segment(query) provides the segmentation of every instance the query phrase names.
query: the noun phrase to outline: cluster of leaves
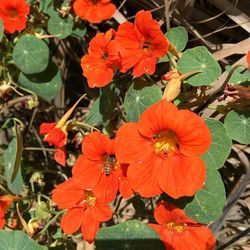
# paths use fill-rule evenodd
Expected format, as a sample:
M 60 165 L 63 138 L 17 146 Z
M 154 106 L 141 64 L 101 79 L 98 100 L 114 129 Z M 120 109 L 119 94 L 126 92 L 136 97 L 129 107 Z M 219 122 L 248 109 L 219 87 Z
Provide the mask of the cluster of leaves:
M 64 84 L 59 64 L 55 63 L 57 56 L 57 46 L 64 41 L 73 37 L 77 40 L 88 35 L 85 23 L 70 12 L 63 16 L 60 11 L 71 7 L 69 1 L 53 1 L 49 0 L 39 1 L 30 0 L 31 12 L 27 27 L 23 32 L 11 35 L 4 34 L 3 24 L 0 19 L 0 57 L 1 61 L 0 70 L 0 92 L 3 129 L 8 132 L 9 140 L 3 151 L 2 175 L 1 186 L 5 192 L 20 196 L 24 199 L 18 201 L 19 210 L 11 207 L 7 224 L 11 227 L 12 218 L 18 218 L 16 229 L 23 229 L 42 244 L 53 247 L 60 245 L 66 248 L 68 240 L 62 233 L 56 220 L 62 213 L 56 211 L 50 200 L 51 190 L 69 174 L 67 169 L 63 169 L 59 166 L 52 167 L 48 165 L 46 149 L 42 148 L 41 152 L 45 153 L 45 161 L 38 164 L 36 158 L 42 156 L 34 151 L 25 151 L 28 147 L 39 146 L 35 133 L 29 132 L 30 126 L 22 115 L 22 108 L 34 110 L 41 115 L 33 125 L 38 127 L 43 120 L 43 109 L 51 105 L 60 92 Z M 221 75 L 221 68 L 206 47 L 200 46 L 186 49 L 188 41 L 188 35 L 184 27 L 176 27 L 169 30 L 165 35 L 180 54 L 180 59 L 176 59 L 170 52 L 159 60 L 156 73 L 151 77 L 147 75 L 134 79 L 128 74 L 124 76 L 118 75 L 112 84 L 100 89 L 97 97 L 91 104 L 86 114 L 82 118 L 87 125 L 97 127 L 109 136 L 113 136 L 116 130 L 123 121 L 130 121 L 137 122 L 144 110 L 162 99 L 162 94 L 166 84 L 160 81 L 160 76 L 165 73 L 173 66 L 182 74 L 196 70 L 201 72 L 186 79 L 183 83 L 181 93 L 174 102 L 178 107 L 202 111 L 209 106 L 212 99 L 207 92 Z M 224 117 L 220 120 L 207 116 L 204 112 L 204 117 L 212 135 L 212 144 L 208 151 L 202 156 L 207 168 L 206 185 L 192 197 L 184 197 L 177 200 L 164 196 L 165 199 L 183 208 L 188 216 L 201 223 L 208 224 L 215 222 L 220 216 L 226 201 L 226 195 L 224 185 L 218 170 L 223 167 L 231 151 L 233 141 L 242 144 L 250 144 L 250 123 L 249 100 L 243 95 L 239 95 L 237 99 L 228 99 L 235 94 L 227 93 L 223 97 L 227 102 L 212 107 Z M 96 249 L 112 249 L 116 243 L 128 249 L 162 249 L 158 234 L 138 220 L 133 220 L 100 229 L 96 238 Z M 17 230 L 10 232 L 0 230 L 0 240 L 3 244 L 2 249 L 17 249 L 16 245 L 21 249 L 39 249 L 44 247 L 38 245 L 25 234 Z M 245 67 L 234 68 L 228 68 L 230 77 L 225 84 L 232 83 L 244 87 L 249 86 L 250 72 Z M 90 131 L 87 127 L 78 130 L 83 138 Z M 39 222 L 43 230 L 35 230 L 34 220 Z M 71 149 L 76 157 L 79 151 L 72 149 L 73 144 L 71 139 Z M 7 107 L 7 113 L 5 106 L 14 101 L 14 106 Z M 51 174 L 56 175 L 55 181 L 51 180 Z M 18 102 L 20 91 L 23 98 Z M 67 58 L 59 58 L 59 61 L 67 60 Z M 132 198 L 130 202 L 136 207 Z M 51 156 L 49 162 L 53 165 Z M 88 93 L 92 96 L 91 92 L 88 88 Z M 68 165 L 72 165 L 68 158 Z M 141 201 L 144 199 L 136 197 Z

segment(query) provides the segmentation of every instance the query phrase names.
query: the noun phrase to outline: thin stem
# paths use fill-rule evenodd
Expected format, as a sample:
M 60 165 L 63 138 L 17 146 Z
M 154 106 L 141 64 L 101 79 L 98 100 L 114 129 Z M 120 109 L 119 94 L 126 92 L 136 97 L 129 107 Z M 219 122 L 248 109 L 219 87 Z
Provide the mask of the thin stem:
M 43 151 L 54 152 L 57 150 L 55 149 L 48 148 L 34 147 L 25 147 L 24 150 L 29 151 Z
M 45 226 L 38 234 L 42 234 L 46 233 L 46 232 L 50 225 L 52 225 L 57 219 L 57 218 L 65 212 L 65 210 L 63 210 L 56 213 L 56 214 Z

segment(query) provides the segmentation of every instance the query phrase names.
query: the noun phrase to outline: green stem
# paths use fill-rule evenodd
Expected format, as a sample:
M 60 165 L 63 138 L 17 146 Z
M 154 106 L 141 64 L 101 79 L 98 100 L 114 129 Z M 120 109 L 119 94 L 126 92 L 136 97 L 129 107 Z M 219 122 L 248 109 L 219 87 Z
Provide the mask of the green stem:
M 41 235 L 45 233 L 51 224 L 52 225 L 57 219 L 57 218 L 65 212 L 65 210 L 63 210 L 56 213 L 56 214 L 45 226 L 38 234 L 42 234 Z

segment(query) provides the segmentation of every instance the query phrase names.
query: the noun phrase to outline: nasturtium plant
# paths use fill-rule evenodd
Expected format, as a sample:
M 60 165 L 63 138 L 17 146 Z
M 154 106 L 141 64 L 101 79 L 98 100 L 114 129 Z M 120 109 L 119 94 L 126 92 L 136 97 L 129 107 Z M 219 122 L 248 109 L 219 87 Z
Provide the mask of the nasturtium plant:
M 0 242 L 1 240 L 0 250 L 12 250 L 16 249 L 25 250 L 46 250 L 47 248 L 38 244 L 33 240 L 28 237 L 24 232 L 17 230 L 10 232 L 4 230 L 0 230 Z
M 133 250 L 140 249 L 151 250 L 149 249 L 163 250 L 164 246 L 160 240 L 159 235 L 152 229 L 147 226 L 143 223 L 139 221 L 135 220 L 129 220 L 131 221 L 124 222 L 118 225 L 100 229 L 97 235 L 96 240 L 96 245 L 97 249 L 103 250 L 114 249 L 120 250 L 125 249 L 129 249 Z
M 245 144 L 249 144 L 250 142 L 250 111 L 231 111 L 226 115 L 225 120 L 225 124 L 224 122 L 228 135 L 229 133 L 230 138 L 240 143 Z
M 178 51 L 180 52 L 184 50 L 188 41 L 188 34 L 185 28 L 181 26 L 177 27 L 175 27 L 170 29 L 165 35 L 170 42 L 174 45 L 177 50 Z M 173 54 L 170 52 L 168 56 L 167 55 L 160 59 L 160 62 L 167 62 L 169 61 L 169 57 L 173 57 Z
M 229 83 L 238 84 L 244 83 L 246 82 L 250 82 L 250 71 L 245 68 L 241 67 L 237 68 L 236 69 L 233 73 L 229 80 Z M 230 70 L 231 66 L 229 69 Z
M 46 43 L 38 38 L 32 35 L 23 35 L 18 41 L 14 48 L 13 53 L 13 58 L 14 62 L 19 69 L 25 74 L 34 74 L 43 72 L 47 67 L 49 62 L 49 49 Z
M 232 141 L 229 136 L 225 127 L 224 126 L 221 122 L 214 119 L 208 119 L 207 118 L 206 123 L 210 130 L 212 135 L 212 143 L 208 151 L 203 155 L 202 154 L 202 159 L 204 160 L 207 167 L 207 169 L 213 170 L 221 168 L 224 164 L 228 157 L 230 153 L 232 145 Z
M 161 91 L 159 87 L 148 82 L 140 79 L 136 79 L 131 85 L 128 90 L 125 97 L 124 102 L 124 111 L 125 109 L 126 117 L 127 121 L 138 121 L 139 118 L 142 113 L 146 108 L 160 100 L 161 100 L 162 96 L 162 95 Z
M 202 190 L 198 191 L 191 202 L 186 205 L 185 209 L 184 209 L 188 216 L 197 221 L 201 223 L 208 224 L 217 220 L 221 216 L 226 200 L 226 196 L 223 182 L 219 173 L 217 170 L 213 170 L 207 169 L 206 180 L 205 185 Z
M 71 17 L 63 18 L 57 14 L 52 16 L 51 16 L 48 22 L 48 30 L 51 35 L 54 35 L 63 39 L 71 35 L 73 26 L 73 21 Z
M 154 1 L 148 0 L 148 6 L 133 1 L 111 0 L 84 1 L 80 0 L 0 0 L 0 11 L 0 141 L 0 250 L 76 249 L 90 247 L 97 250 L 130 249 L 139 250 L 188 249 L 211 250 L 228 245 L 219 227 L 228 228 L 227 220 L 220 225 L 225 204 L 230 209 L 236 195 L 242 200 L 233 211 L 243 207 L 245 195 L 241 195 L 246 183 L 239 178 L 247 165 L 250 124 L 249 112 L 250 54 L 243 45 L 236 57 L 227 47 L 230 41 L 238 45 L 237 37 L 213 40 L 216 33 L 203 35 L 201 47 L 196 32 L 191 29 L 181 7 L 172 3 L 164 8 L 148 9 Z M 247 231 L 240 223 L 225 233 L 236 239 L 240 229 Z M 224 53 L 218 54 L 216 46 L 206 46 L 207 38 L 212 45 L 222 41 Z M 203 21 L 197 19 L 194 27 L 202 25 Z M 240 61 L 236 61 L 243 53 L 247 54 Z M 216 235 L 211 229 L 216 224 Z M 237 216 L 246 211 L 245 206 Z M 232 192 L 238 185 L 242 187 Z
M 21 166 L 20 159 L 20 154 L 23 152 L 20 150 L 20 146 L 18 141 L 18 137 L 14 136 L 9 144 L 7 149 L 6 150 L 4 155 L 5 165 L 5 173 L 4 175 L 6 179 L 8 187 L 11 191 L 11 192 L 15 194 L 19 194 L 23 187 L 24 182 L 23 181 Z M 13 180 L 12 176 L 16 177 Z
M 51 62 L 45 70 L 41 73 L 29 75 L 28 74 L 20 73 L 19 77 L 19 81 L 21 85 L 22 86 L 33 92 L 44 100 L 49 102 L 50 101 L 56 97 L 60 91 L 62 86 L 62 81 L 61 74 L 59 70 L 54 63 Z
M 203 85 L 207 86 L 212 85 L 215 80 L 219 77 L 221 73 L 221 69 L 219 64 L 218 63 L 213 57 L 206 47 L 202 46 L 201 46 L 196 47 L 191 49 L 188 49 L 184 52 L 183 53 L 180 59 L 177 63 L 178 70 L 183 74 L 193 70 L 199 70 L 202 72 L 187 78 L 187 83 L 193 86 L 203 86 Z

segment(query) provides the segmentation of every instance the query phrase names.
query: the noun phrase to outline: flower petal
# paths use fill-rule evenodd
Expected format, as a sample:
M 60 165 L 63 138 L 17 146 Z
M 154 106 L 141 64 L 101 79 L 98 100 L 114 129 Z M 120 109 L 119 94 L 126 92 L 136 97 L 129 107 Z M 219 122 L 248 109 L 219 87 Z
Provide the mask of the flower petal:
M 111 206 L 106 205 L 103 203 L 97 201 L 95 204 L 95 205 L 91 210 L 92 215 L 97 221 L 104 222 L 110 220 L 112 217 L 112 211 L 110 207 Z
M 184 210 L 181 209 L 174 205 L 164 201 L 162 201 L 158 203 L 157 206 L 154 211 L 154 216 L 156 220 L 159 224 L 165 224 L 170 222 L 183 223 L 190 223 L 197 224 L 196 222 L 192 220 L 185 214 Z
M 82 155 L 80 156 L 79 156 L 74 165 L 72 171 L 73 177 L 73 181 L 84 189 L 91 189 L 96 186 L 97 182 L 98 183 L 102 173 L 102 162 L 89 160 L 86 156 Z
M 100 178 L 98 184 L 93 188 L 93 192 L 97 199 L 102 202 L 106 204 L 106 203 L 110 203 L 114 200 L 116 195 L 118 191 L 118 178 L 112 173 L 108 176 L 107 176 L 103 173 Z
M 155 155 L 151 154 L 143 159 L 133 163 L 128 167 L 128 172 L 127 174 L 129 183 L 131 187 L 134 191 L 139 193 L 141 196 L 149 198 L 158 195 L 162 193 L 162 191 L 158 184 L 158 175 L 160 175 L 161 168 L 162 164 L 162 160 Z
M 179 112 L 176 106 L 170 102 L 165 101 L 167 100 L 162 100 L 146 109 L 142 114 L 139 120 L 138 125 L 138 129 L 140 133 L 144 136 L 152 138 L 152 137 L 160 132 L 166 131 L 167 130 L 171 130 L 175 132 L 175 129 L 178 123 L 178 117 L 176 116 L 177 112 Z
M 100 222 L 95 219 L 92 214 L 90 209 L 86 209 L 88 210 L 85 210 L 84 217 L 82 223 L 81 229 L 84 240 L 85 240 L 89 243 L 92 243 L 94 240 L 97 232 L 100 226 Z
M 82 150 L 84 155 L 89 159 L 99 161 L 103 159 L 103 155 L 104 157 L 107 153 L 107 145 L 109 145 L 110 141 L 110 139 L 105 135 L 97 131 L 94 132 L 89 134 L 84 138 L 82 145 Z
M 57 203 L 59 208 L 68 209 L 72 208 L 74 206 L 79 202 L 84 199 L 84 194 L 83 189 L 78 186 L 75 185 L 72 178 L 69 179 L 63 183 L 59 184 L 53 191 L 52 189 L 52 200 L 56 203 Z
M 65 234 L 69 235 L 75 232 L 79 229 L 81 225 L 83 220 L 84 212 L 83 208 L 72 208 L 74 209 L 69 209 L 66 213 L 62 218 L 61 222 L 61 226 Z
M 66 166 L 66 151 L 65 147 L 61 148 L 56 148 L 56 150 L 54 154 L 54 157 L 55 161 L 64 167 Z
M 48 134 L 56 125 L 57 123 L 55 122 L 53 123 L 42 123 L 40 126 L 40 132 L 38 132 L 42 135 Z
M 115 152 L 118 162 L 123 163 L 130 163 L 143 159 L 146 155 L 151 154 L 152 150 L 152 146 L 150 141 L 140 135 L 137 129 L 137 124 L 135 123 L 124 123 L 119 129 L 117 133 L 117 135 L 115 139 Z
M 211 134 L 209 129 L 206 125 L 204 120 L 193 112 L 186 110 L 180 110 L 178 113 L 178 120 L 179 118 L 178 124 L 175 131 L 178 138 L 178 142 L 180 150 L 181 153 L 189 157 L 198 156 L 206 152 L 210 146 L 211 144 L 212 139 L 211 138 Z
M 206 170 L 205 165 L 202 159 L 198 157 L 189 158 L 181 155 L 177 155 L 170 157 L 166 158 L 163 166 L 161 169 L 161 173 L 158 178 L 158 183 L 162 190 L 170 196 L 176 199 L 183 196 L 194 196 L 195 192 L 199 190 L 204 186 L 206 174 Z

